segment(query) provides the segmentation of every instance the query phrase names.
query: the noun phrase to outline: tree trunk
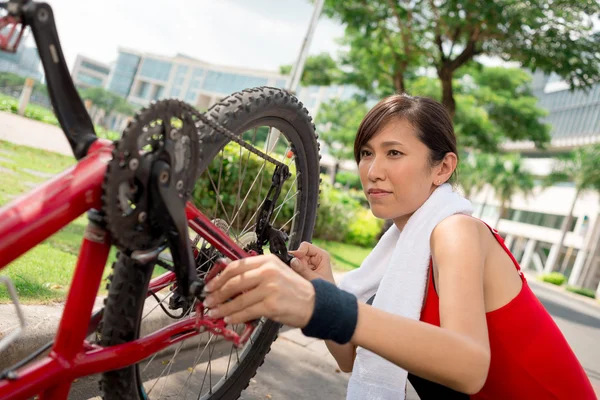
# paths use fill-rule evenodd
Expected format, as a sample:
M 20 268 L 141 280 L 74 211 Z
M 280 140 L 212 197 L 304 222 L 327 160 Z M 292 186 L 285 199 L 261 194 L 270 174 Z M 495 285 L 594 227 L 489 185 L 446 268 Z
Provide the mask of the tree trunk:
M 454 118 L 456 108 L 456 104 L 453 95 L 453 88 L 452 84 L 453 72 L 448 66 L 443 66 L 438 72 L 442 87 L 442 103 L 446 108 L 451 118 Z
M 405 93 L 406 90 L 404 81 L 403 70 L 400 69 L 396 71 L 395 72 L 393 80 L 395 89 L 397 93 Z
M 560 272 L 560 273 L 564 274 L 566 270 L 571 257 L 573 252 L 573 247 L 569 247 L 561 265 Z
M 558 243 L 558 256 L 554 259 L 552 263 L 549 267 L 549 271 L 552 272 L 560 256 L 562 247 L 567 233 L 568 228 L 572 220 L 572 214 L 577 200 L 580 193 L 580 189 L 577 189 L 576 193 L 571 205 L 569 213 L 567 217 L 564 221 L 561 227 L 561 237 Z
M 331 175 L 331 184 L 334 185 L 336 181 L 337 173 L 339 172 L 340 166 L 340 162 L 338 161 L 336 161 L 334 167 L 333 173 Z
M 500 211 L 497 219 L 495 224 L 494 225 L 495 229 L 498 230 L 498 226 L 500 221 L 504 215 L 506 210 L 506 202 L 504 201 L 502 201 Z
M 584 276 L 584 286 L 585 288 L 591 276 L 591 270 L 593 262 L 598 254 L 600 239 L 600 213 L 598 213 L 593 232 L 586 246 L 585 251 L 588 252 L 588 257 L 585 264 L 584 269 L 582 276 Z
M 489 200 L 489 198 L 490 194 L 493 189 L 489 189 L 491 190 L 488 190 L 484 198 L 484 202 L 482 205 L 478 218 L 481 219 L 482 219 L 485 208 L 486 207 Z

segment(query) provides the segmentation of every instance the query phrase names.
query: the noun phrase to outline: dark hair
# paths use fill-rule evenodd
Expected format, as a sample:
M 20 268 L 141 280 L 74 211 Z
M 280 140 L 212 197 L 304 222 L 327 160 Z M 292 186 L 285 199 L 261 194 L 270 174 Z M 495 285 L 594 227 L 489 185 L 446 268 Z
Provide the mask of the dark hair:
M 360 162 L 360 150 L 371 138 L 391 120 L 395 118 L 407 120 L 416 130 L 419 140 L 430 149 L 430 165 L 434 166 L 442 160 L 448 152 L 453 152 L 458 156 L 455 133 L 451 119 L 445 108 L 441 103 L 426 97 L 410 96 L 406 94 L 394 94 L 383 99 L 368 112 L 360 124 L 354 144 L 354 154 L 356 162 Z

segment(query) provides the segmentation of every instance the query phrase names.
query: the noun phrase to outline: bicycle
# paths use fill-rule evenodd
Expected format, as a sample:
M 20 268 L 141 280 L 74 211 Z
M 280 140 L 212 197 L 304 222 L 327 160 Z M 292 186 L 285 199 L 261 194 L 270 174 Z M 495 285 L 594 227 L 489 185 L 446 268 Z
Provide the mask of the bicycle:
M 281 325 L 264 319 L 234 327 L 208 317 L 202 304 L 204 284 L 226 267 L 225 259 L 238 259 L 269 251 L 289 263 L 288 250 L 311 238 L 315 222 L 319 188 L 319 146 L 312 121 L 302 103 L 282 89 L 263 87 L 233 93 L 203 113 L 178 100 L 159 100 L 138 112 L 117 142 L 99 139 L 69 74 L 61 49 L 51 6 L 31 0 L 11 0 L 0 4 L 7 12 L 0 20 L 0 49 L 15 52 L 25 27 L 31 28 L 46 75 L 49 95 L 61 126 L 73 150 L 77 164 L 0 209 L 0 269 L 87 211 L 88 221 L 60 325 L 55 340 L 0 374 L 0 399 L 23 399 L 38 395 L 40 399 L 67 399 L 73 379 L 102 372 L 100 384 L 105 399 L 142 399 L 192 395 L 199 399 L 236 399 L 262 363 Z M 104 308 L 91 314 L 112 244 L 120 250 L 113 267 Z M 167 326 L 146 334 L 147 318 L 161 311 Z M 0 351 L 18 334 L 17 330 L 0 341 Z M 16 308 L 21 311 L 12 283 L 7 282 Z M 206 365 L 202 380 L 196 372 L 197 365 Z M 237 183 L 228 182 L 237 167 Z M 49 355 L 34 361 L 49 349 Z M 160 392 L 155 387 L 162 381 Z M 170 359 L 157 362 L 166 355 Z M 217 351 L 221 356 L 212 360 Z

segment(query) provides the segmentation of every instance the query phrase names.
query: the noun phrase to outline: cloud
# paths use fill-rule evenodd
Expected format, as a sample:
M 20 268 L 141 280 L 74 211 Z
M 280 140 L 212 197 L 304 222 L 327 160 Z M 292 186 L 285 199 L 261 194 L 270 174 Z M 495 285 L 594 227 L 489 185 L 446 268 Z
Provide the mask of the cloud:
M 312 13 L 312 5 L 304 0 L 281 0 L 277 2 L 258 0 L 249 3 L 244 0 L 213 1 L 209 0 L 104 0 L 100 3 L 87 0 L 49 0 L 53 8 L 64 53 L 70 68 L 73 64 L 77 54 L 83 54 L 107 63 L 116 59 L 118 46 L 170 56 L 180 52 L 212 63 L 277 70 L 279 65 L 291 63 L 296 59 Z M 343 34 L 340 25 L 321 17 L 309 52 L 335 51 L 334 37 Z

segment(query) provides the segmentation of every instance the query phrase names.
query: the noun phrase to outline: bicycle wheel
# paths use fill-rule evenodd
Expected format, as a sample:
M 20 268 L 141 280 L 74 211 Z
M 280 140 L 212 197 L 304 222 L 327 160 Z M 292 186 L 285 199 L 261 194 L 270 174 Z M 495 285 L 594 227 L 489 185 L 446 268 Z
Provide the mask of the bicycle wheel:
M 262 87 L 235 93 L 212 107 L 206 114 L 209 118 L 238 135 L 250 144 L 289 166 L 292 177 L 287 180 L 275 207 L 271 222 L 273 226 L 289 234 L 289 249 L 296 249 L 302 241 L 311 239 L 316 216 L 319 188 L 319 150 L 312 122 L 307 111 L 295 97 L 279 89 Z M 269 320 L 261 320 L 253 335 L 243 349 L 237 350 L 229 343 L 205 333 L 179 343 L 139 364 L 103 374 L 101 385 L 105 399 L 159 399 L 166 398 L 237 399 L 261 365 L 281 325 Z M 200 132 L 203 171 L 196 184 L 193 199 L 197 207 L 243 247 L 251 247 L 257 236 L 253 231 L 257 213 L 271 185 L 273 165 L 251 153 L 247 149 L 217 133 L 204 125 Z M 156 330 L 148 320 L 159 310 L 157 300 L 164 304 L 173 299 L 173 293 L 165 288 L 156 299 L 147 296 L 148 284 L 152 274 L 152 268 L 139 265 L 124 257 L 120 257 L 113 267 L 101 331 L 101 345 L 108 346 L 128 342 L 147 332 Z M 196 238 L 198 273 L 205 274 L 220 255 L 200 238 Z M 189 314 L 194 308 L 182 307 L 183 318 L 195 316 Z M 175 322 L 169 316 L 167 323 Z

